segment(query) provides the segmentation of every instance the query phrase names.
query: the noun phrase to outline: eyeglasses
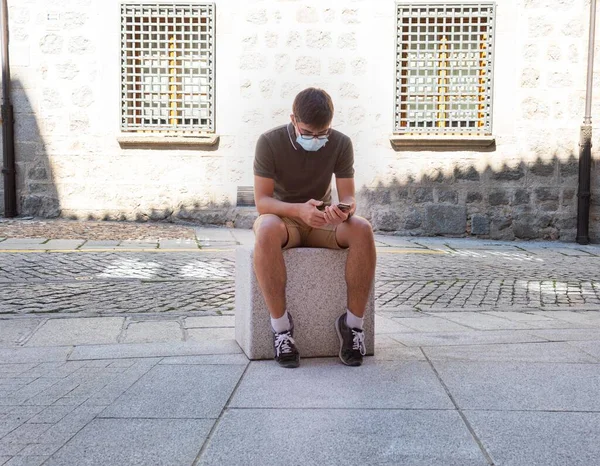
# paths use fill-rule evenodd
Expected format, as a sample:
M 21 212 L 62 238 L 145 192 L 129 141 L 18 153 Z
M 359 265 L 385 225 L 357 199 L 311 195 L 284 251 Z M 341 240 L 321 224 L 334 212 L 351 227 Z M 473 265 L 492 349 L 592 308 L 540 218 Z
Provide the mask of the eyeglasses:
M 329 130 L 325 133 L 320 134 L 316 135 L 310 134 L 304 134 L 299 130 L 300 135 L 301 139 L 308 140 L 316 139 L 321 140 L 327 139 L 328 138 L 330 134 L 330 130 Z
M 299 133 L 301 138 L 305 140 L 310 140 L 314 139 L 323 140 L 328 138 L 330 134 L 331 130 L 331 128 L 327 129 L 327 131 L 323 133 L 318 134 L 308 133 L 303 133 L 301 129 L 298 126 L 297 129 Z M 300 120 L 296 119 L 297 123 Z

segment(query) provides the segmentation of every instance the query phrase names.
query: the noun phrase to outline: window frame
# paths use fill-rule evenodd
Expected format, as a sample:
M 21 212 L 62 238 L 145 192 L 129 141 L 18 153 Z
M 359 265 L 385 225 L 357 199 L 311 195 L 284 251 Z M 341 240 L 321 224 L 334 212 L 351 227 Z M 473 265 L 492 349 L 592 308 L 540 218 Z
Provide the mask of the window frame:
M 493 112 L 493 99 L 496 17 L 496 3 L 492 1 L 471 2 L 463 1 L 445 1 L 419 2 L 413 1 L 395 1 L 395 60 L 394 128 L 391 142 L 395 148 L 411 145 L 425 145 L 442 146 L 446 143 L 450 143 L 450 147 L 463 145 L 488 147 L 496 142 L 492 134 Z M 408 77 L 410 73 L 404 73 L 402 63 L 411 57 L 403 56 L 401 46 L 411 43 L 411 39 L 402 39 L 411 35 L 410 25 L 418 21 L 425 27 L 432 25 L 437 28 L 460 25 L 459 35 L 464 33 L 462 24 L 471 23 L 463 18 L 486 18 L 486 32 L 489 38 L 477 39 L 480 44 L 485 43 L 486 47 L 479 47 L 486 54 L 485 62 L 481 58 L 479 68 L 488 71 L 479 87 L 486 87 L 483 92 L 485 107 L 483 121 L 480 115 L 476 121 L 484 122 L 481 129 L 459 126 L 439 126 L 441 121 L 452 122 L 449 118 L 445 119 L 438 116 L 448 105 L 449 99 L 437 104 L 430 113 L 435 114 L 435 118 L 431 120 L 432 126 L 402 126 L 403 120 L 402 113 L 408 114 L 408 108 L 412 102 L 406 100 L 410 83 L 406 81 L 402 82 L 402 76 Z M 423 94 L 423 108 L 427 98 L 434 99 L 441 94 L 440 88 L 450 88 L 449 80 L 440 84 L 439 79 L 447 76 L 436 75 L 435 92 Z M 426 9 L 426 15 L 414 16 L 416 21 L 402 22 L 402 12 L 409 12 L 414 9 Z M 461 18 L 460 22 L 449 21 L 447 16 L 439 16 L 439 21 L 434 13 L 438 9 L 454 13 L 453 18 Z M 469 9 L 476 8 L 484 11 L 478 15 L 456 14 L 458 12 L 463 12 L 465 8 Z M 473 95 L 481 103 L 482 93 Z M 442 41 L 436 39 L 434 51 Z M 462 70 L 470 71 L 469 67 L 459 68 L 463 77 Z M 474 109 L 468 109 L 464 114 L 473 113 Z M 480 19 L 470 24 L 482 24 Z M 479 30 L 475 33 L 481 36 L 483 31 Z M 411 123 L 406 115 L 404 122 Z M 439 57 L 445 52 L 440 49 Z M 460 40 L 454 44 L 463 45 Z M 446 65 L 443 69 L 448 70 L 450 66 Z M 466 105 L 465 100 L 458 105 Z M 423 22 L 416 18 L 424 18 Z M 423 34 L 423 29 L 418 30 Z M 418 97 L 413 103 L 418 102 Z M 403 106 L 406 111 L 402 112 Z M 413 120 L 417 125 L 418 121 Z
M 171 3 L 163 0 L 155 2 L 128 0 L 119 3 L 120 20 L 120 97 L 119 122 L 120 134 L 117 139 L 121 145 L 154 144 L 162 144 L 167 140 L 184 146 L 197 145 L 214 145 L 219 141 L 215 132 L 216 115 L 215 106 L 216 87 L 215 52 L 216 34 L 215 30 L 216 6 L 214 2 L 205 2 L 179 1 Z M 142 41 L 159 43 L 158 51 L 165 52 L 179 46 L 182 51 L 189 42 L 191 51 L 195 50 L 193 46 L 195 42 L 190 36 L 194 33 L 194 25 L 198 23 L 197 41 L 202 43 L 200 25 L 205 17 L 208 47 L 197 57 L 188 58 L 192 63 L 191 70 L 197 69 L 208 70 L 205 74 L 200 73 L 190 74 L 190 78 L 199 80 L 190 84 L 182 83 L 187 76 L 184 62 L 187 60 L 184 54 L 179 60 L 169 60 L 168 107 L 161 103 L 156 106 L 158 118 L 164 118 L 164 112 L 168 114 L 166 124 L 132 124 L 127 121 L 133 118 L 130 112 L 132 107 L 137 113 L 144 108 L 144 101 L 140 100 L 137 105 L 131 106 L 132 96 L 143 95 L 142 85 L 132 90 L 131 69 L 137 77 L 137 69 L 144 67 L 135 51 L 127 62 L 127 41 L 132 42 L 131 38 L 135 33 L 144 34 L 145 30 L 136 31 L 127 28 L 127 18 L 140 13 L 147 7 L 151 13 L 146 16 L 150 30 Z M 198 113 L 198 124 L 185 124 L 186 96 L 192 99 L 201 97 L 204 77 L 207 81 L 206 88 L 207 98 L 196 105 L 192 104 L 187 108 L 190 114 Z M 171 13 L 161 14 L 161 9 L 189 9 L 197 22 L 184 20 L 179 24 L 174 19 L 162 22 L 160 18 L 172 18 Z M 150 81 L 153 94 L 157 93 L 162 99 L 164 92 L 164 73 L 151 75 L 157 83 Z M 203 108 L 201 104 L 206 104 L 208 124 L 201 124 Z M 174 38 L 169 40 L 170 49 L 165 49 L 164 36 L 170 35 Z M 207 67 L 198 67 L 199 60 L 204 58 L 203 53 L 206 57 Z M 158 18 L 153 29 L 151 18 Z M 181 31 L 176 28 L 180 24 L 185 27 Z M 186 85 L 193 86 L 191 90 L 185 89 Z M 177 57 L 169 52 L 169 57 Z M 165 25 L 161 30 L 160 23 Z M 153 90 L 158 86 L 159 91 Z M 175 74 L 175 81 L 171 80 Z

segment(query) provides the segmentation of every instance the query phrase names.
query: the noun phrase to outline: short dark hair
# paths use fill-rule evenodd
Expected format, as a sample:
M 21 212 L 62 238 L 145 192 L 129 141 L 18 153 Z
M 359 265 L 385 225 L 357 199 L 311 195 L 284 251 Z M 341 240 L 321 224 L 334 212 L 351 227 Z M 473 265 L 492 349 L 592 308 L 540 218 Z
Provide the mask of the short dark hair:
M 293 112 L 296 117 L 296 119 L 315 128 L 323 128 L 329 125 L 333 119 L 334 109 L 332 99 L 328 93 L 321 89 L 311 87 L 300 92 L 295 98 L 293 105 Z

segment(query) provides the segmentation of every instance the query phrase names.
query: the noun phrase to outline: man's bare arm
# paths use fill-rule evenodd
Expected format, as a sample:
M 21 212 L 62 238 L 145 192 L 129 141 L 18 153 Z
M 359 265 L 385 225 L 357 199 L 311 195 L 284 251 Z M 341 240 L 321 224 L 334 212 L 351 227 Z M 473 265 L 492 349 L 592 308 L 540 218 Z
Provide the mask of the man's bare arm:
M 273 196 L 275 183 L 273 179 L 258 176 L 254 176 L 254 189 L 255 201 L 259 215 L 272 214 L 282 217 L 289 217 L 301 220 L 308 225 L 314 227 L 322 226 L 326 224 L 324 213 L 319 211 L 316 207 L 322 202 L 312 199 L 305 203 L 289 203 L 277 200 Z
M 352 206 L 351 210 L 348 213 L 353 215 L 356 209 L 355 191 L 355 187 L 354 178 L 336 178 L 336 185 L 338 193 L 339 201 L 342 203 L 347 204 Z
M 356 209 L 354 193 L 354 178 L 343 178 L 337 179 L 336 177 L 336 184 L 338 192 L 338 196 L 341 203 L 347 204 L 351 206 L 349 211 L 343 211 L 334 204 L 325 208 L 325 217 L 328 224 L 334 225 L 338 225 L 344 222 L 353 214 Z

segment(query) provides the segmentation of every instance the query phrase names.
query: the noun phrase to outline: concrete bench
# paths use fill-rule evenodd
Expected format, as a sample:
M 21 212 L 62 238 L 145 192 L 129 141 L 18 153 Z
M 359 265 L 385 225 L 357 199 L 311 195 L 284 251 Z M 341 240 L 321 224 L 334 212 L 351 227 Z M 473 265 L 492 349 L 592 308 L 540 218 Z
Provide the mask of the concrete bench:
M 288 311 L 293 315 L 295 326 L 294 338 L 299 349 L 301 357 L 330 357 L 337 356 L 339 352 L 339 341 L 334 325 L 335 319 L 345 311 L 347 302 L 345 277 L 346 251 L 312 248 L 294 248 L 284 252 L 288 280 L 286 292 Z M 257 281 L 253 265 L 253 248 L 243 247 L 236 250 L 235 307 L 235 330 L 236 340 L 250 360 L 273 359 L 272 333 L 269 313 Z M 365 331 L 367 355 L 372 355 L 374 351 L 374 294 L 372 289 L 365 316 Z

